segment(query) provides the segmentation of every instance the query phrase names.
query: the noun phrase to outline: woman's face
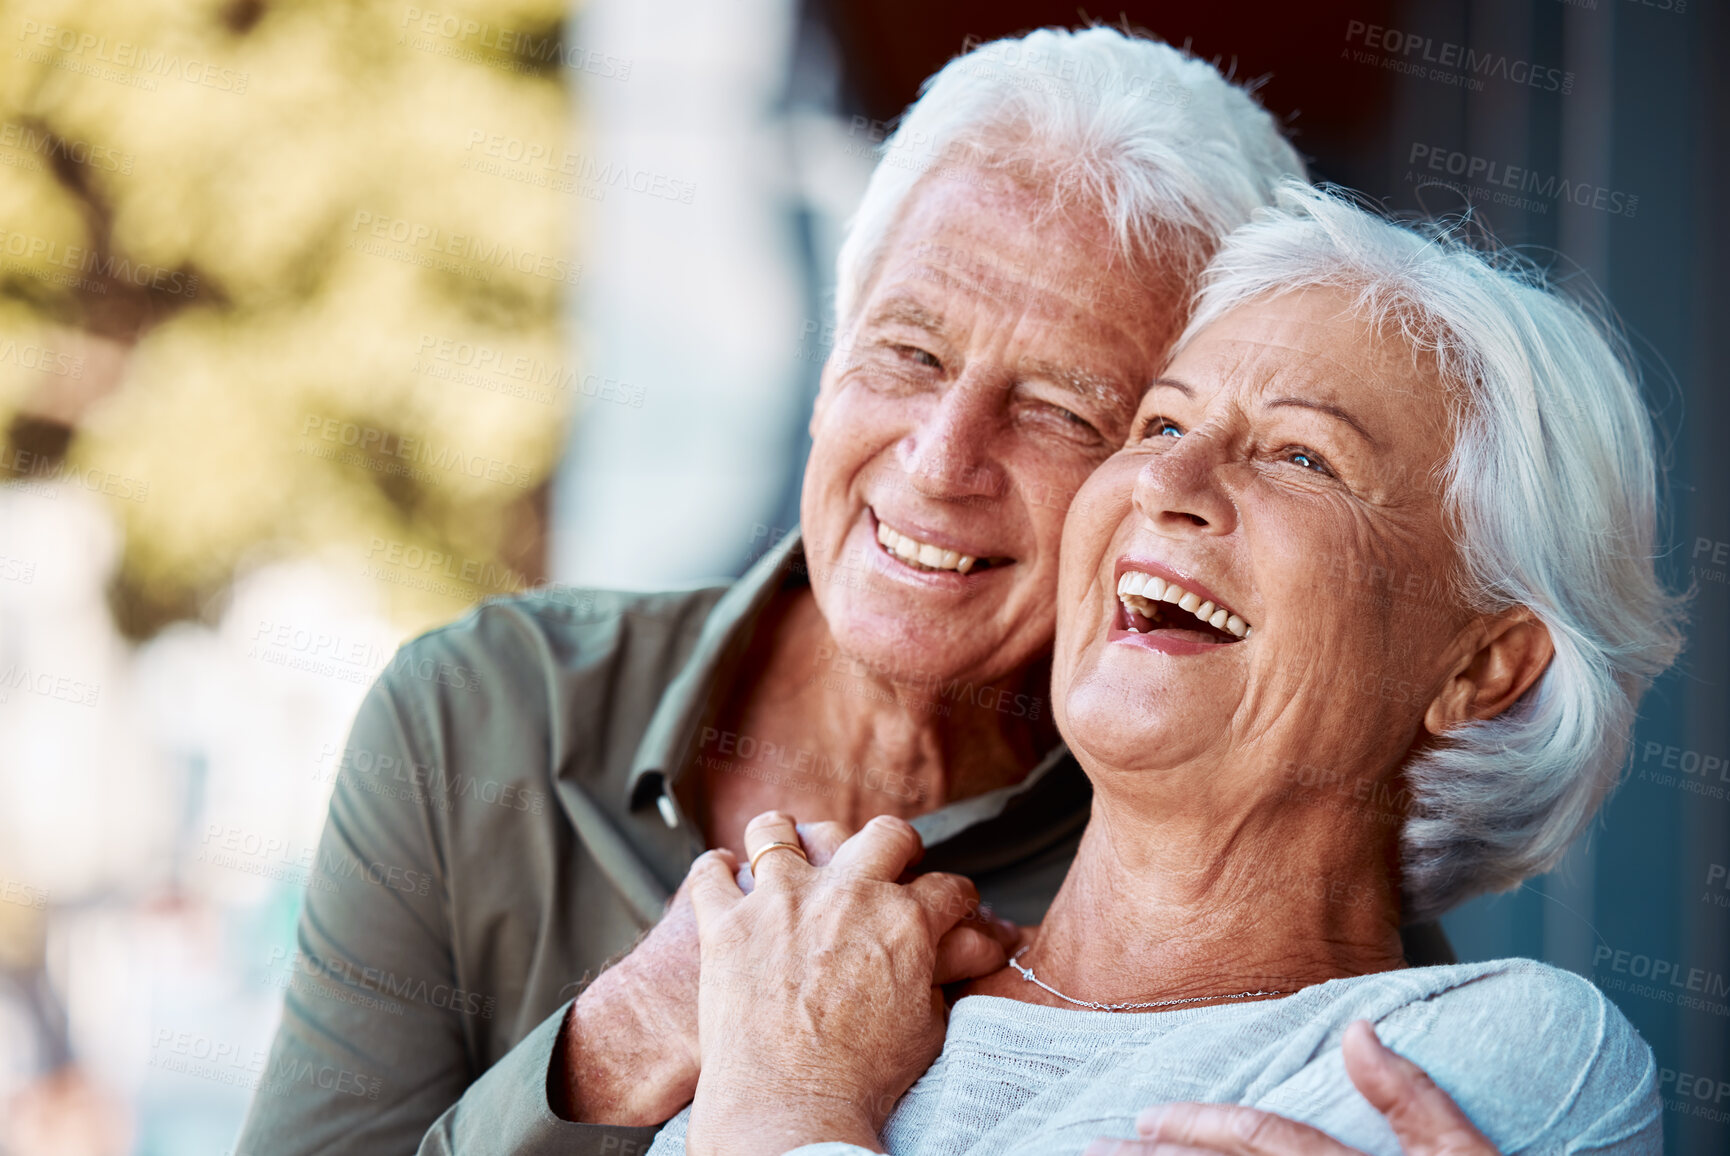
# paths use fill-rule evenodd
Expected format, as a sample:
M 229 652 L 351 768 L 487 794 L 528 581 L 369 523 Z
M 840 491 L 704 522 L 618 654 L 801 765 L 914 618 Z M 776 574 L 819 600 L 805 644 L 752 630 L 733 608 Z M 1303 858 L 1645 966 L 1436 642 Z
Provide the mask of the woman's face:
M 1448 400 L 1437 377 L 1400 338 L 1384 338 L 1346 314 L 1346 296 L 1312 289 L 1254 301 L 1221 316 L 1174 359 L 1141 402 L 1126 444 L 1080 489 L 1065 527 L 1053 696 L 1061 730 L 1091 769 L 1156 770 L 1199 760 L 1216 766 L 1209 786 L 1261 795 L 1272 787 L 1264 768 L 1393 768 L 1418 739 L 1425 709 L 1450 675 L 1467 615 L 1453 593 L 1457 555 L 1445 523 L 1440 476 L 1452 443 Z M 1203 625 L 1191 608 L 1220 625 Z
M 912 193 L 872 279 L 824 370 L 800 509 L 806 557 L 819 606 L 842 651 L 897 682 L 926 684 L 1001 678 L 1046 653 L 1051 643 L 1062 523 L 1071 498 L 1090 473 L 1124 442 L 1142 392 L 1164 361 L 1178 314 L 1176 295 L 1142 285 L 1114 254 L 1105 220 L 1050 212 L 1049 194 L 988 173 L 968 171 L 958 180 L 928 179 Z

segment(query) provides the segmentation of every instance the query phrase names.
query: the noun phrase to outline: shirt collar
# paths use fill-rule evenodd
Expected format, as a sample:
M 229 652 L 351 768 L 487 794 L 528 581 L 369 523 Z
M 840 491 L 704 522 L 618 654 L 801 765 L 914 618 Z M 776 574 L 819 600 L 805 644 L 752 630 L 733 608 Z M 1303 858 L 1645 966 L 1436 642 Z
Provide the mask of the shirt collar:
M 687 763 L 691 740 L 710 708 L 717 673 L 724 663 L 737 660 L 761 611 L 786 583 L 791 571 L 803 572 L 802 538 L 797 527 L 749 568 L 712 607 L 690 656 L 663 693 L 639 746 L 627 779 L 627 805 L 635 806 L 646 802 L 644 779 L 653 776 L 663 781 L 676 781 Z
M 948 839 L 974 825 L 999 816 L 1019 797 L 1033 790 L 1059 764 L 1065 761 L 1069 753 L 1066 745 L 1059 743 L 1022 779 L 1016 783 L 951 803 L 911 819 L 910 823 L 917 830 L 926 846 L 933 846 Z
M 786 587 L 793 575 L 806 573 L 801 534 L 797 527 L 766 553 L 716 602 L 685 665 L 666 688 L 636 753 L 627 781 L 627 806 L 647 806 L 651 796 L 677 780 L 687 766 L 692 740 L 713 705 L 712 693 L 726 665 L 738 661 L 749 641 L 750 631 L 772 597 Z M 1010 811 L 1040 810 L 1045 813 L 1035 823 L 1054 827 L 1033 842 L 1041 844 L 1072 833 L 1069 828 L 1084 823 L 1091 791 L 1063 743 L 1057 744 L 1021 781 L 936 808 L 911 820 L 928 849 Z M 1056 823 L 1058 818 L 1074 818 L 1077 823 Z

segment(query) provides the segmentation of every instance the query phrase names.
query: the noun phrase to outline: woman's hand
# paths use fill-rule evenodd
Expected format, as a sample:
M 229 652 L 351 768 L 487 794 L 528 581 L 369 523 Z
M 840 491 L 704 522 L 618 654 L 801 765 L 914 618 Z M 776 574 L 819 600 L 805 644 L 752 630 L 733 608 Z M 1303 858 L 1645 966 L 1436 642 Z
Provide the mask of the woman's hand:
M 1363 1156 L 1360 1151 L 1342 1144 L 1316 1128 L 1274 1114 L 1239 1106 L 1193 1103 L 1175 1103 L 1145 1110 L 1137 1120 L 1138 1140 L 1098 1139 L 1085 1150 L 1085 1156 L 1194 1156 L 1198 1153 L 1220 1153 L 1235 1156 Z M 1382 1045 L 1368 1021 L 1358 1020 L 1348 1027 L 1342 1045 L 1346 1071 L 1357 1089 L 1386 1117 L 1407 1156 L 1501 1156 L 1496 1148 L 1420 1067 Z
M 585 1123 L 643 1126 L 664 1123 L 693 1099 L 700 1071 L 697 1018 L 699 973 L 699 943 L 688 876 L 670 901 L 661 920 L 628 954 L 606 969 L 575 999 L 555 1051 L 550 1082 L 552 1110 L 563 1119 Z M 812 865 L 825 865 L 852 831 L 833 821 L 798 825 L 798 837 Z M 752 882 L 748 871 L 740 869 L 739 884 L 748 894 Z M 967 978 L 982 972 L 959 972 L 952 978 Z
M 696 1155 L 780 1152 L 809 1142 L 843 1141 L 878 1149 L 877 1133 L 895 1102 L 939 1053 L 944 1036 L 945 1006 L 936 982 L 940 940 L 978 908 L 977 890 L 962 877 L 933 872 L 903 885 L 895 882 L 923 850 L 917 833 L 903 820 L 879 816 L 842 844 L 827 867 L 815 868 L 791 851 L 772 850 L 757 861 L 755 889 L 748 897 L 738 885 L 733 855 L 711 850 L 695 862 L 688 882 L 701 944 L 699 1031 L 702 1070 L 688 1128 L 687 1149 Z M 798 842 L 791 817 L 772 811 L 754 819 L 745 831 L 748 854 L 776 841 Z M 994 955 L 991 968 L 1003 966 L 1005 935 L 993 940 L 980 922 L 963 952 Z
M 662 1124 L 693 1099 L 700 1072 L 698 1029 L 699 943 L 688 877 L 670 902 L 662 919 L 630 953 L 607 969 L 574 1000 L 555 1053 L 549 1085 L 553 1110 L 563 1119 L 577 1122 L 636 1126 Z M 939 943 L 936 982 L 941 985 L 983 976 L 1003 967 L 1003 930 L 980 931 L 980 920 L 966 919 L 952 928 Z M 813 866 L 823 867 L 853 832 L 840 822 L 798 823 L 798 837 Z M 743 891 L 749 894 L 753 882 L 747 868 L 736 875 Z

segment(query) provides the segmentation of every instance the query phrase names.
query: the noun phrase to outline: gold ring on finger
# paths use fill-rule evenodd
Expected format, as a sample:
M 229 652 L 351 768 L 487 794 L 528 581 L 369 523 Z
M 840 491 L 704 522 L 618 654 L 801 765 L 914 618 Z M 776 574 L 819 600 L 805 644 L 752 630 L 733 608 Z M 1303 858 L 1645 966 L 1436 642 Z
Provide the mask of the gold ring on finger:
M 778 849 L 786 849 L 797 853 L 803 861 L 809 862 L 808 857 L 799 843 L 784 841 L 773 841 L 760 848 L 750 857 L 749 867 L 754 878 L 757 874 L 757 863 L 766 853 Z

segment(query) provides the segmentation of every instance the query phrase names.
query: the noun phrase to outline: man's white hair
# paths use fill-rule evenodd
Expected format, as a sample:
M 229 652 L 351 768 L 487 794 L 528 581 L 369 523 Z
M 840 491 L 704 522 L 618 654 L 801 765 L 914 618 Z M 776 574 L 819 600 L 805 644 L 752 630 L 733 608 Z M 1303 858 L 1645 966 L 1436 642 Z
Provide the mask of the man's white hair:
M 1021 37 L 992 41 L 953 59 L 930 79 L 886 143 L 837 260 L 837 320 L 849 324 L 908 196 L 923 179 L 976 179 L 981 169 L 1014 172 L 1050 188 L 1055 205 L 1103 213 L 1129 269 L 1171 286 L 1182 301 L 1221 237 L 1267 201 L 1280 178 L 1304 175 L 1303 162 L 1248 91 L 1227 81 L 1213 66 L 1160 42 L 1097 26 L 1080 32 L 1044 28 Z
M 1596 308 L 1557 294 L 1534 265 L 1505 251 L 1483 251 L 1445 224 L 1401 225 L 1360 207 L 1345 195 L 1293 182 L 1279 188 L 1275 203 L 1227 238 L 1207 270 L 1180 347 L 1228 311 L 1251 300 L 1314 287 L 1342 291 L 1352 300 L 1352 314 L 1432 360 L 1455 406 L 1455 442 L 1441 484 L 1460 553 L 1466 605 L 1485 612 L 1525 606 L 1549 630 L 1555 656 L 1533 687 L 1501 717 L 1459 725 L 1405 767 L 1412 805 L 1401 834 L 1404 919 L 1427 920 L 1479 892 L 1507 889 L 1556 865 L 1570 841 L 1582 832 L 1618 778 L 1641 695 L 1681 650 L 1682 601 L 1662 587 L 1655 569 L 1658 476 L 1652 424 L 1624 343 Z

